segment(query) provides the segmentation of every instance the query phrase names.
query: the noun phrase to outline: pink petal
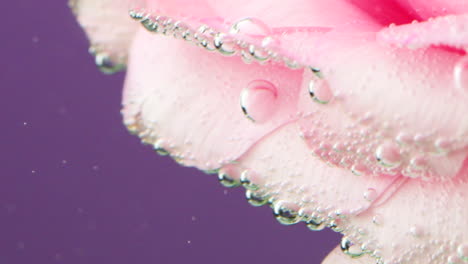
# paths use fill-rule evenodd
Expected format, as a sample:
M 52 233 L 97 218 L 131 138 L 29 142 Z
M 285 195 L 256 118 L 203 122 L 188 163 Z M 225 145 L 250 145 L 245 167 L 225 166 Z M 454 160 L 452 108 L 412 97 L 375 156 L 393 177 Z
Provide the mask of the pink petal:
M 181 19 L 185 17 L 191 17 L 200 19 L 206 17 L 219 17 L 226 21 L 234 22 L 242 18 L 251 17 L 261 20 L 271 27 L 282 27 L 299 26 L 306 27 L 310 26 L 333 27 L 358 21 L 369 21 L 373 19 L 351 4 L 344 0 L 291 0 L 286 3 L 281 1 L 269 1 L 265 0 L 257 1 L 241 0 L 233 2 L 229 1 L 205 0 L 176 0 L 172 1 L 160 0 L 147 0 L 147 9 L 154 12 L 177 19 Z
M 440 45 L 448 46 L 462 50 L 468 50 L 468 14 L 463 15 L 451 15 L 437 18 L 426 22 L 416 23 L 394 27 L 386 28 L 379 32 L 378 39 L 383 42 L 400 46 L 416 49 L 431 46 L 429 45 L 442 46 Z
M 373 258 L 367 255 L 364 256 L 359 258 L 351 258 L 343 253 L 340 247 L 339 246 L 333 250 L 326 258 L 322 263 L 323 264 L 375 264 L 376 260 Z
M 366 210 L 379 196 L 383 195 L 394 182 L 394 179 L 387 178 L 385 179 L 363 175 L 362 177 L 354 175 L 346 170 L 325 164 L 310 151 L 299 136 L 300 132 L 299 127 L 294 123 L 280 128 L 260 141 L 250 150 L 238 160 L 221 171 L 222 173 L 227 172 L 231 178 L 249 182 L 260 187 L 259 195 L 273 200 L 277 203 L 284 203 L 285 207 L 296 210 L 302 208 L 304 214 L 309 215 L 313 214 L 317 219 L 324 221 L 324 225 L 329 224 L 340 215 L 348 216 L 358 214 Z
M 349 239 L 361 245 L 365 244 L 367 248 L 375 254 L 383 257 L 386 263 L 465 263 L 462 259 L 468 260 L 468 232 L 466 221 L 468 214 L 468 198 L 466 191 L 468 186 L 467 170 L 459 177 L 443 184 L 422 182 L 413 180 L 408 180 L 389 201 L 381 206 L 355 217 L 350 218 L 348 234 Z
M 218 168 L 222 165 L 236 159 L 256 142 L 271 131 L 295 118 L 299 88 L 302 76 L 301 71 L 293 71 L 277 66 L 245 65 L 238 57 L 228 58 L 204 50 L 181 41 L 153 35 L 141 30 L 136 37 L 131 54 L 123 101 L 124 107 L 123 113 L 126 125 L 140 135 L 145 142 L 168 151 L 185 165 L 195 166 L 205 170 Z M 246 101 L 243 110 L 240 103 L 241 99 Z M 246 90 L 248 98 L 240 98 Z M 244 109 L 250 118 L 243 114 Z
M 462 14 L 468 12 L 468 2 L 464 0 L 398 0 L 402 6 L 411 11 L 416 15 L 420 16 L 422 20 L 425 20 L 432 17 L 443 16 L 451 14 Z
M 281 128 L 257 144 L 237 162 L 229 166 L 226 171 L 237 172 L 242 174 L 230 174 L 231 178 L 240 178 L 248 190 L 247 195 L 255 204 L 262 200 L 271 201 L 278 219 L 282 224 L 293 224 L 303 220 L 314 228 L 320 225 L 327 225 L 344 234 L 345 239 L 342 243 L 348 254 L 356 256 L 366 253 L 381 258 L 387 263 L 413 264 L 446 263 L 449 258 L 458 259 L 458 263 L 463 263 L 457 254 L 466 249 L 468 238 L 468 230 L 465 223 L 468 216 L 468 196 L 466 195 L 468 166 L 456 177 L 441 184 L 406 179 L 400 176 L 394 179 L 354 175 L 343 169 L 327 166 L 312 155 L 297 136 L 298 130 L 294 123 Z M 368 263 L 368 257 L 363 258 L 367 261 L 357 261 L 348 263 Z
M 407 9 L 397 0 L 348 0 L 348 1 L 368 14 L 376 21 L 383 25 L 388 25 L 392 23 L 397 24 L 404 24 L 408 23 L 417 18 L 410 12 L 412 11 Z
M 139 27 L 132 21 L 128 17 L 129 0 L 71 0 L 70 5 L 78 20 L 90 39 L 90 52 L 96 56 L 96 62 L 104 72 L 110 73 L 121 68 L 125 64 L 127 57 L 127 53 L 131 42 L 136 31 Z M 134 3 L 141 2 L 140 0 L 132 0 Z
M 318 49 L 325 53 L 317 59 L 318 67 L 322 69 L 323 79 L 317 78 L 310 72 L 305 73 L 299 106 L 304 116 L 300 122 L 307 144 L 326 161 L 337 166 L 353 170 L 357 167 L 364 173 L 376 175 L 402 175 L 430 180 L 446 180 L 456 175 L 467 155 L 468 137 L 468 121 L 465 117 L 468 107 L 464 96 L 455 88 L 453 76 L 454 67 L 461 56 L 459 54 L 437 49 L 412 50 L 383 47 L 372 41 L 370 37 L 366 41 L 361 37 L 346 36 L 329 33 L 322 39 L 323 47 Z M 325 103 L 316 94 L 312 99 L 309 91 L 312 87 L 313 93 L 333 93 L 333 99 L 327 99 Z

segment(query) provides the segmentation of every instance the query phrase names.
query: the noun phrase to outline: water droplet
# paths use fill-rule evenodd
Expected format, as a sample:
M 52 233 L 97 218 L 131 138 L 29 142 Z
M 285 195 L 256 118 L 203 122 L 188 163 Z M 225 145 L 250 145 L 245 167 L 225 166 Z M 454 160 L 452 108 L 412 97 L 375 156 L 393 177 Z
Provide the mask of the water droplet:
M 356 245 L 353 244 L 348 237 L 343 237 L 340 244 L 340 247 L 343 252 L 344 253 L 349 256 L 353 258 L 357 258 L 362 256 L 364 253 L 360 247 Z
M 246 170 L 242 172 L 240 178 L 240 182 L 244 188 L 248 189 L 249 190 L 255 191 L 259 189 L 258 183 L 259 179 L 259 176 L 251 171 L 247 170 Z
M 372 220 L 375 225 L 381 225 L 382 223 L 382 216 L 379 214 L 375 215 L 374 215 Z
M 229 174 L 230 173 L 228 170 L 228 169 L 223 168 L 218 171 L 218 179 L 221 184 L 226 187 L 231 188 L 236 187 L 240 185 L 240 182 L 232 178 Z
M 456 89 L 463 93 L 468 93 L 468 56 L 465 56 L 459 60 L 456 64 L 454 68 L 453 74 L 454 76 L 454 81 Z
M 325 225 L 324 221 L 321 220 L 317 218 L 313 217 L 307 221 L 306 224 L 309 229 L 310 230 L 315 231 L 319 231 L 324 229 L 326 225 Z
M 257 207 L 262 206 L 268 203 L 269 199 L 268 197 L 252 191 L 251 190 L 247 190 L 246 193 L 246 197 L 249 203 L 253 206 Z
M 452 146 L 452 142 L 450 140 L 443 138 L 438 138 L 434 143 L 435 146 L 438 151 L 443 152 L 448 152 L 451 148 Z
M 327 81 L 322 79 L 314 79 L 309 82 L 308 88 L 309 92 L 309 93 L 313 100 L 317 102 L 322 104 L 326 104 L 330 102 L 333 98 L 333 94 L 329 86 Z
M 458 246 L 457 251 L 458 257 L 464 261 L 468 261 L 468 244 L 462 244 Z
M 330 222 L 328 226 L 331 227 L 329 228 L 336 232 L 341 232 L 344 230 L 340 227 L 339 226 L 339 219 L 335 219 Z
M 421 237 L 422 236 L 424 232 L 423 232 L 422 228 L 421 228 L 417 226 L 412 226 L 409 231 L 409 233 L 413 236 L 417 237 Z
M 373 188 L 369 188 L 365 193 L 364 191 L 364 197 L 367 201 L 371 202 L 375 201 L 376 198 L 377 200 L 378 195 L 377 191 Z
M 166 150 L 167 146 L 167 142 L 161 139 L 160 139 L 156 141 L 153 146 L 154 150 L 159 154 L 163 156 L 169 155 L 169 152 Z
M 214 39 L 214 45 L 217 50 L 222 54 L 228 56 L 234 55 L 236 51 L 234 48 L 235 44 L 231 42 L 233 41 L 229 41 L 226 35 L 222 33 L 217 33 Z
M 404 145 L 411 143 L 413 139 L 409 134 L 402 132 L 403 133 L 399 133 L 396 137 L 396 140 L 399 144 Z
M 277 102 L 277 88 L 271 83 L 267 81 L 263 80 L 256 80 L 249 83 L 246 88 L 243 89 L 240 96 L 240 102 L 242 110 L 247 118 L 255 122 L 262 122 L 266 121 L 273 115 L 275 111 L 278 107 Z
M 358 176 L 360 176 L 367 172 L 367 167 L 363 164 L 356 164 L 351 167 L 351 169 L 352 173 Z
M 252 37 L 260 37 L 265 38 L 263 37 L 271 35 L 271 30 L 268 25 L 267 25 L 262 21 L 258 19 L 249 17 L 245 18 L 243 18 L 235 22 L 231 27 L 231 28 L 229 32 L 232 34 L 243 34 Z
M 388 142 L 378 146 L 375 153 L 377 161 L 382 165 L 382 166 L 390 168 L 394 168 L 398 167 L 401 163 L 401 156 L 399 147 L 395 144 L 390 142 Z
M 261 46 L 265 48 L 278 47 L 280 44 L 280 40 L 271 36 L 266 36 L 262 41 Z
M 456 256 L 449 256 L 447 259 L 447 264 L 462 264 L 460 259 Z
M 301 219 L 297 212 L 292 209 L 289 208 L 288 209 L 286 205 L 281 202 L 278 202 L 274 205 L 273 210 L 275 218 L 282 224 L 285 225 L 290 225 L 298 223 Z
M 98 67 L 100 71 L 106 74 L 113 74 L 124 69 L 125 65 L 121 63 L 116 62 L 114 59 L 112 59 L 110 55 L 104 52 L 99 52 L 95 54 L 95 62 Z
M 423 156 L 415 156 L 417 157 L 413 157 L 410 161 L 410 164 L 413 168 L 418 169 L 422 169 L 426 167 L 427 165 L 427 161 L 425 157 Z

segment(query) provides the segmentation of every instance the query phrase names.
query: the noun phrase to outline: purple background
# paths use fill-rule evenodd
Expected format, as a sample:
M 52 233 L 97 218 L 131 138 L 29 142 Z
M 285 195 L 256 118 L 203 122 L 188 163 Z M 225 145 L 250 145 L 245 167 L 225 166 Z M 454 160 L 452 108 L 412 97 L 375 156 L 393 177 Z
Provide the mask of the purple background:
M 206 175 L 194 169 L 180 167 L 169 158 L 156 155 L 150 148 L 142 146 L 136 137 L 129 135 L 121 122 L 120 109 L 121 88 L 124 75 L 107 76 L 100 73 L 93 64 L 93 60 L 87 53 L 87 42 L 63 0 L 12 0 L 2 2 L 0 53 L 1 51 L 0 76 L 1 93 L 0 102 L 0 264 L 87 263 L 91 264 L 170 263 L 269 263 L 318 263 L 339 242 L 339 236 L 329 231 L 310 233 L 303 224 L 286 227 L 276 222 L 269 207 L 253 208 L 245 200 L 242 188 L 228 189 L 221 186 L 213 175 Z

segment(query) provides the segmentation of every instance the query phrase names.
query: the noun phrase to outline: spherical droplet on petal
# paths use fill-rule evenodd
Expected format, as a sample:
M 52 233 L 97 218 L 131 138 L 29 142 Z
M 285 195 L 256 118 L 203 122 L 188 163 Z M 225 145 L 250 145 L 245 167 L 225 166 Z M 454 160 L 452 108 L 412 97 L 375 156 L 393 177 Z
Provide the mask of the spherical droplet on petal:
M 246 197 L 249 203 L 253 206 L 257 207 L 262 206 L 268 203 L 269 201 L 269 197 L 261 194 L 260 193 L 249 190 L 247 190 L 246 193 Z
M 350 241 L 348 237 L 343 237 L 341 243 L 340 242 L 340 247 L 343 252 L 344 253 L 349 256 L 355 258 L 361 257 L 364 253 L 360 247 L 356 245 L 355 245 Z
M 234 23 L 232 25 L 229 33 L 234 34 L 241 34 L 246 35 L 252 37 L 259 37 L 263 38 L 267 36 L 271 35 L 271 30 L 269 26 L 267 25 L 262 21 L 256 18 L 246 17 L 248 18 L 244 18 L 240 19 Z
M 267 81 L 263 80 L 256 80 L 249 83 L 246 88 L 243 89 L 240 96 L 240 102 L 242 110 L 247 118 L 251 119 L 252 121 L 261 123 L 267 121 L 275 112 L 278 107 L 277 102 L 277 88 L 271 83 Z
M 364 197 L 367 201 L 372 202 L 376 200 L 378 196 L 378 195 L 377 191 L 373 188 L 369 188 L 365 193 L 364 191 Z
M 333 97 L 333 93 L 329 86 L 327 81 L 322 79 L 314 79 L 309 82 L 308 90 L 310 95 L 313 99 L 315 101 L 322 104 L 326 104 L 330 102 L 331 101 Z
M 382 166 L 390 168 L 395 168 L 399 166 L 401 162 L 402 157 L 401 156 L 399 146 L 394 143 L 390 142 L 386 142 L 377 147 L 375 154 L 377 160 Z
M 282 224 L 285 225 L 290 225 L 298 223 L 301 219 L 299 215 L 294 209 L 290 208 L 291 206 L 285 203 L 281 202 L 276 202 L 273 209 L 275 218 Z

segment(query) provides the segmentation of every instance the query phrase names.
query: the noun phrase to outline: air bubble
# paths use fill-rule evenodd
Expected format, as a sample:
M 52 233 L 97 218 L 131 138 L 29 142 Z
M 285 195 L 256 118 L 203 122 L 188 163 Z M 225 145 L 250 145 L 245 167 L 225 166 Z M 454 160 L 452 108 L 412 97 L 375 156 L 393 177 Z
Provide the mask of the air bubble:
M 298 213 L 293 210 L 286 207 L 283 203 L 279 202 L 275 204 L 273 209 L 275 218 L 282 224 L 285 225 L 290 225 L 298 223 L 301 219 L 301 218 L 298 214 Z
M 322 79 L 314 79 L 309 82 L 308 89 L 309 93 L 313 100 L 317 102 L 322 104 L 326 104 L 330 102 L 333 98 L 333 94 L 329 86 L 327 81 Z
M 233 45 L 232 41 L 228 41 L 228 39 L 226 35 L 222 33 L 217 33 L 214 39 L 214 45 L 217 50 L 222 54 L 228 56 L 234 55 L 235 54 L 234 43 Z
M 369 188 L 365 193 L 364 191 L 364 197 L 367 201 L 372 202 L 376 200 L 378 196 L 378 195 L 377 191 L 373 188 Z
M 375 225 L 381 225 L 383 221 L 382 218 L 383 217 L 379 214 L 375 215 L 374 215 L 372 220 Z
M 166 149 L 168 146 L 167 142 L 165 140 L 159 139 L 153 145 L 154 150 L 160 155 L 164 156 L 169 155 L 169 153 Z
M 425 157 L 423 156 L 416 156 L 410 160 L 410 165 L 414 168 L 420 170 L 420 169 L 424 169 L 427 165 L 427 161 Z
M 245 18 L 243 18 L 234 23 L 233 24 L 229 32 L 232 34 L 241 34 L 246 35 L 252 37 L 261 37 L 263 38 L 271 35 L 271 30 L 268 25 L 267 25 L 262 21 L 258 19 L 249 17 Z
M 468 261 L 468 244 L 460 244 L 457 249 L 457 253 L 459 258 L 466 262 Z
M 442 153 L 448 152 L 451 148 L 452 146 L 452 142 L 450 140 L 443 138 L 438 138 L 434 143 L 435 148 L 440 152 L 444 152 Z
M 259 189 L 259 187 L 256 183 L 258 180 L 258 175 L 257 175 L 252 172 L 248 170 L 246 170 L 242 172 L 240 178 L 240 182 L 244 188 L 248 189 L 249 190 L 255 191 Z
M 456 256 L 449 256 L 447 259 L 447 264 L 462 264 L 461 259 Z
M 245 116 L 254 122 L 264 122 L 271 118 L 275 111 L 278 107 L 277 98 L 277 88 L 271 83 L 265 80 L 256 80 L 249 83 L 246 88 L 243 89 L 240 96 L 240 102 L 241 108 Z
M 417 226 L 412 226 L 410 229 L 409 233 L 413 236 L 416 237 L 420 237 L 422 236 L 424 232 L 423 232 L 422 228 L 421 228 Z
M 343 237 L 340 244 L 340 247 L 343 252 L 344 253 L 349 256 L 353 258 L 357 258 L 363 256 L 364 253 L 362 249 L 358 246 L 353 244 L 348 237 Z
M 110 55 L 104 52 L 99 52 L 95 54 L 95 63 L 101 72 L 102 72 L 106 74 L 113 74 L 118 72 L 124 69 L 125 65 L 121 63 L 117 62 L 113 59 L 112 59 Z
M 375 154 L 377 161 L 383 166 L 389 168 L 394 168 L 398 167 L 401 163 L 402 156 L 401 158 L 401 156 L 399 147 L 396 144 L 388 142 L 377 147 Z
M 363 164 L 356 164 L 351 167 L 351 169 L 352 173 L 358 176 L 360 176 L 367 172 L 367 167 Z
M 320 231 L 324 229 L 326 225 L 325 225 L 324 221 L 321 220 L 317 218 L 313 217 L 307 221 L 306 224 L 309 229 L 309 230 L 316 231 Z
M 251 190 L 247 190 L 246 193 L 246 197 L 250 205 L 257 207 L 262 206 L 268 203 L 269 202 L 269 198 L 268 197 L 252 191 Z
M 240 185 L 240 182 L 234 179 L 229 175 L 227 170 L 225 169 L 220 169 L 218 172 L 218 179 L 221 184 L 226 187 L 231 188 L 236 187 Z

